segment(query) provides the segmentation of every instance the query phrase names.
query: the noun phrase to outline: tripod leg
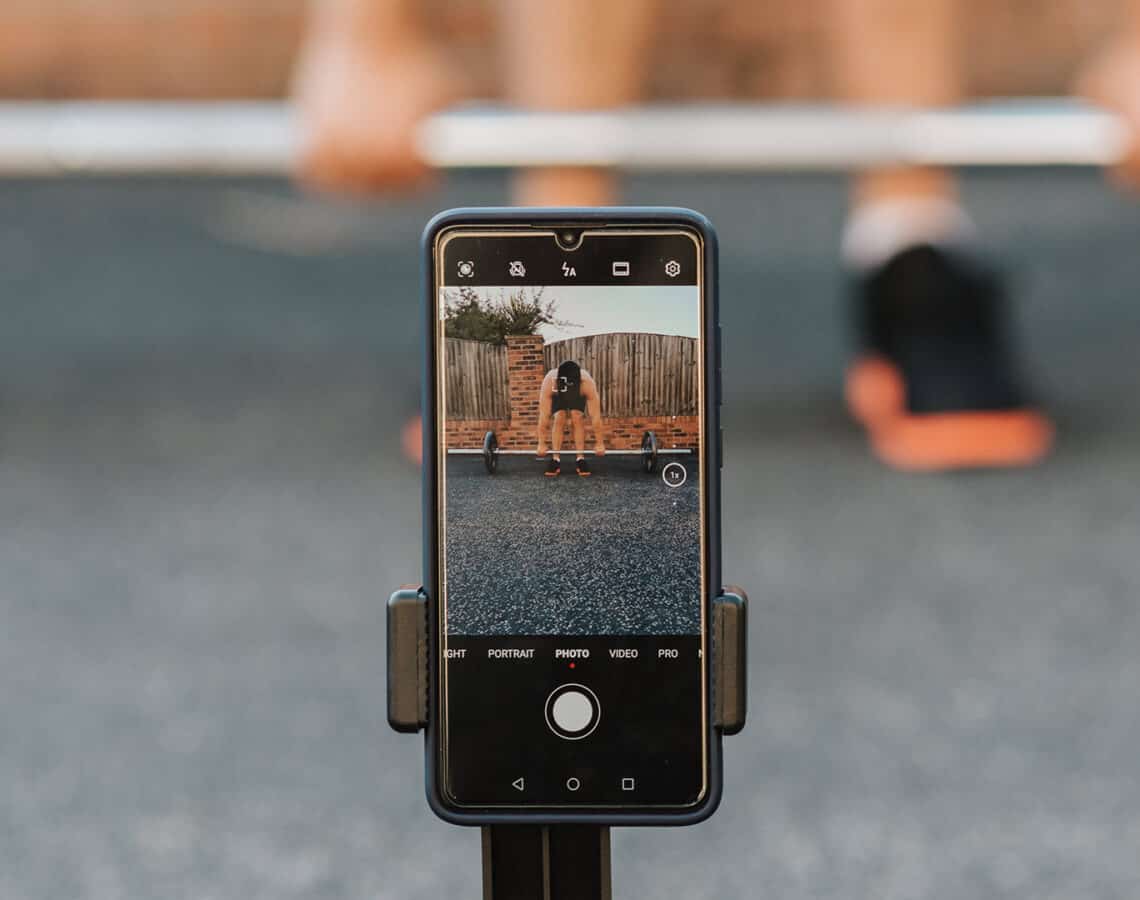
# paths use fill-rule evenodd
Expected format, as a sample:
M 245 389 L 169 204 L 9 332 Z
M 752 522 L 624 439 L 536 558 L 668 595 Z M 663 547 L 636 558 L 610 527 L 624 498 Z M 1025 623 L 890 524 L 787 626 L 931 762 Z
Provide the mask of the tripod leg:
M 546 828 L 548 835 L 547 847 L 550 900 L 611 900 L 611 887 L 610 837 L 608 828 L 588 825 L 566 825 Z
M 489 826 L 482 829 L 483 865 L 483 900 L 611 900 L 609 829 L 596 826 L 562 825 L 558 826 Z

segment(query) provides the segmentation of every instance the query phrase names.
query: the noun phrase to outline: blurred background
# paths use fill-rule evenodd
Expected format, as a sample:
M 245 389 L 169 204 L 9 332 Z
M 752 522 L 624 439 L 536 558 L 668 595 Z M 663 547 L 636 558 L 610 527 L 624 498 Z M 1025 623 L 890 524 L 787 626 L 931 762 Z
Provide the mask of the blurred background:
M 7 0 L 0 25 L 0 93 L 24 97 L 159 97 L 163 98 L 274 97 L 284 92 L 306 24 L 307 0 L 22 0 Z M 658 7 L 650 93 L 671 99 L 816 97 L 830 89 L 830 67 L 826 46 L 829 21 L 827 0 L 805 0 L 799 3 L 738 3 L 727 0 L 661 0 Z M 967 76 L 971 93 L 1016 95 L 1064 93 L 1080 60 L 1119 25 L 1122 0 L 962 0 Z M 461 65 L 476 96 L 492 96 L 501 84 L 501 67 L 493 53 L 497 19 L 493 0 L 421 0 L 423 15 Z
M 418 406 L 418 232 L 437 209 L 507 201 L 504 173 L 445 176 L 414 195 L 330 198 L 273 178 L 4 178 L 0 184 L 0 895 L 6 898 L 477 897 L 478 835 L 436 821 L 423 801 L 421 739 L 390 733 L 384 717 L 384 602 L 395 585 L 420 578 L 418 468 L 401 453 L 400 433 Z M 1039 466 L 1008 471 L 907 475 L 876 463 L 842 406 L 842 373 L 850 352 L 848 278 L 838 256 L 849 187 L 840 175 L 665 175 L 627 179 L 623 201 L 691 206 L 709 215 L 721 235 L 726 397 L 725 575 L 751 592 L 750 725 L 726 744 L 726 792 L 720 813 L 699 828 L 614 832 L 615 897 L 1131 898 L 1140 879 L 1140 613 L 1139 201 L 1091 170 L 1033 169 L 965 173 L 960 192 L 988 248 L 1009 275 L 1024 367 L 1059 428 L 1054 452 Z M 7 0 L 0 12 L 0 96 L 23 99 L 284 97 L 306 14 L 300 0 Z M 651 97 L 663 100 L 821 98 L 832 84 L 820 5 L 666 0 L 652 54 Z M 1077 67 L 1112 30 L 1119 4 L 1089 0 L 967 2 L 967 75 L 970 94 L 1065 94 Z M 432 0 L 423 7 L 479 97 L 501 92 L 493 13 L 486 2 Z

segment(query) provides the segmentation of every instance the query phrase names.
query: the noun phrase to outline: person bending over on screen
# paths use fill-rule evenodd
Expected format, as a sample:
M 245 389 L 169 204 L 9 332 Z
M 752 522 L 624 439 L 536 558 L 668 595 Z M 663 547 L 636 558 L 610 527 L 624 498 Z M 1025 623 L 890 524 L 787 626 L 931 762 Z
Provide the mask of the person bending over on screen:
M 588 411 L 594 430 L 596 455 L 601 456 L 605 453 L 599 394 L 596 383 L 590 374 L 573 361 L 567 361 L 546 374 L 540 388 L 539 403 L 538 444 L 537 453 L 540 458 L 547 454 L 546 433 L 552 422 L 551 443 L 552 455 L 544 474 L 549 477 L 557 476 L 561 473 L 560 454 L 566 415 L 570 418 L 576 454 L 576 473 L 581 476 L 591 475 L 585 456 L 585 425 L 583 415 Z

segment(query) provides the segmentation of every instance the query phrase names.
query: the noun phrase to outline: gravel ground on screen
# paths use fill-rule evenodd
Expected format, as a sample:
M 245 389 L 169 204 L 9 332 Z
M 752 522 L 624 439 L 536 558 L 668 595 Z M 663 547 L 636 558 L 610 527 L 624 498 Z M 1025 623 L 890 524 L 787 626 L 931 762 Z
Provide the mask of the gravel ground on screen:
M 452 457 L 448 460 L 447 529 L 448 622 L 452 634 L 481 635 L 508 634 L 675 634 L 699 632 L 700 551 L 699 544 L 699 493 L 695 476 L 676 489 L 666 486 L 659 473 L 643 473 L 638 459 L 616 457 L 596 461 L 590 478 L 577 477 L 566 458 L 562 476 L 545 478 L 542 463 L 523 457 L 504 461 L 494 477 L 487 474 L 480 458 Z

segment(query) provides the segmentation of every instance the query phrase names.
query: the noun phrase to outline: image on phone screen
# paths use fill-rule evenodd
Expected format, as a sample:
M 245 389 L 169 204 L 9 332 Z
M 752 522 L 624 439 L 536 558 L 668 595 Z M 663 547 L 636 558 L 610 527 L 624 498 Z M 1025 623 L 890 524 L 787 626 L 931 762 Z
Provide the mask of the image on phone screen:
M 442 635 L 443 767 L 447 796 L 459 806 L 691 806 L 705 791 L 703 468 L 704 337 L 699 237 L 683 230 L 586 231 L 571 248 L 553 232 L 470 233 L 461 229 L 445 234 L 437 251 L 437 358 Z

